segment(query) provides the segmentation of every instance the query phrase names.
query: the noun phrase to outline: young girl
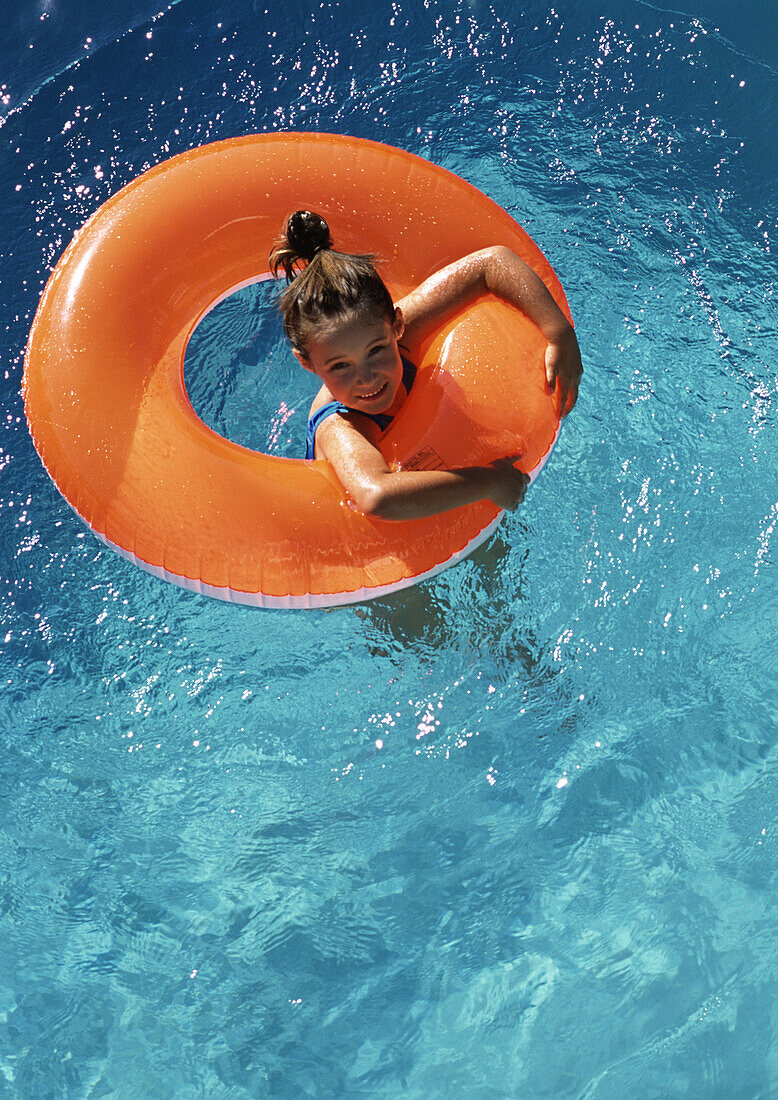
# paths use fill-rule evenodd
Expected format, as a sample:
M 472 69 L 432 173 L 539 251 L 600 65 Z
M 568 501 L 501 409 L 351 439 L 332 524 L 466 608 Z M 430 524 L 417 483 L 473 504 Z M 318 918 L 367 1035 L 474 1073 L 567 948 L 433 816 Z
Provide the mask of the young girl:
M 398 471 L 390 469 L 376 445 L 411 389 L 417 368 L 402 354 L 431 320 L 443 321 L 449 313 L 487 290 L 521 309 L 541 331 L 548 342 L 545 359 L 548 387 L 560 386 L 562 416 L 574 407 L 583 367 L 575 333 L 540 278 L 509 249 L 499 246 L 478 251 L 442 269 L 395 305 L 369 257 L 334 252 L 328 225 L 320 215 L 300 209 L 288 217 L 281 237 L 270 254 L 270 269 L 277 278 L 282 270 L 289 284 L 280 301 L 285 332 L 300 364 L 323 381 L 309 414 L 306 457 L 328 459 L 349 496 L 363 512 L 389 521 L 426 517 L 486 498 L 502 509 L 514 510 L 523 499 L 529 479 L 513 465 L 520 456 L 513 455 L 487 465 L 450 470 Z

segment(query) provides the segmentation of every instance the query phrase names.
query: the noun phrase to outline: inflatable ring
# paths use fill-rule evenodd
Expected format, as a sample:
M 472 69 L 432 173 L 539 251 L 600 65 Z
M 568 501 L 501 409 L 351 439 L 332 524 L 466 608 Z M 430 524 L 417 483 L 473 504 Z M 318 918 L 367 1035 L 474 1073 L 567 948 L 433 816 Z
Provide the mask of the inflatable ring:
M 287 214 L 298 207 L 322 211 L 341 250 L 377 253 L 386 282 L 396 300 L 451 260 L 489 245 L 506 244 L 535 269 L 569 318 L 562 286 L 538 248 L 510 216 L 463 179 L 412 154 L 366 140 L 325 134 L 279 133 L 230 139 L 185 152 L 147 171 L 108 200 L 73 238 L 48 281 L 28 339 L 23 387 L 26 414 L 35 446 L 58 489 L 101 540 L 154 575 L 210 596 L 265 607 L 318 607 L 355 602 L 403 589 L 462 559 L 489 535 L 502 515 L 488 500 L 423 520 L 394 522 L 368 518 L 351 506 L 329 464 L 259 454 L 216 435 L 196 416 L 185 391 L 183 367 L 186 344 L 200 319 L 229 293 L 267 276 L 267 254 Z M 560 425 L 555 400 L 544 386 L 544 338 L 517 310 L 485 296 L 410 350 L 419 370 L 413 390 L 380 446 L 388 461 L 406 469 L 482 464 L 523 449 L 522 469 L 535 475 L 550 450 Z

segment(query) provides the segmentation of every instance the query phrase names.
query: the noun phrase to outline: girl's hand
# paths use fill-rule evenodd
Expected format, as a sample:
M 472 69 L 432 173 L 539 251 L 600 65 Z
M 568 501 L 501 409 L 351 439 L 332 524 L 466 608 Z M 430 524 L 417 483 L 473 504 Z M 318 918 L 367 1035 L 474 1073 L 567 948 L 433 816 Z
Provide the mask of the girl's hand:
M 493 486 L 487 497 L 498 507 L 512 512 L 523 502 L 529 481 L 528 476 L 514 465 L 523 455 L 517 454 L 491 463 L 487 469 L 491 470 L 494 478 Z
M 560 387 L 560 415 L 565 418 L 577 402 L 579 382 L 583 372 L 580 350 L 574 330 L 569 325 L 560 337 L 549 342 L 545 355 L 546 378 L 550 393 L 558 382 Z

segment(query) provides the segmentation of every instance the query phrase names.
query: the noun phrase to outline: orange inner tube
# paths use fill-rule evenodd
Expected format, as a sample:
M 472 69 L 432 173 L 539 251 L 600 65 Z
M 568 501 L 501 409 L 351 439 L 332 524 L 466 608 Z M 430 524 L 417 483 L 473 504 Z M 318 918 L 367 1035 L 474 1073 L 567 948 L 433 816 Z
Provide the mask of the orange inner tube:
M 268 252 L 288 212 L 302 207 L 319 210 L 329 223 L 339 250 L 377 253 L 382 274 L 396 300 L 448 262 L 488 245 L 506 244 L 537 271 L 569 319 L 563 288 L 537 246 L 503 210 L 459 177 L 406 152 L 369 141 L 326 134 L 282 133 L 235 138 L 194 149 L 150 169 L 107 201 L 75 236 L 46 285 L 29 337 L 23 385 L 26 414 L 36 448 L 58 489 L 100 538 L 148 570 L 193 590 L 257 606 L 304 607 L 354 602 L 405 587 L 464 557 L 493 530 L 500 512 L 487 501 L 422 520 L 395 522 L 367 518 L 349 504 L 329 464 L 262 455 L 233 443 L 212 432 L 194 413 L 184 387 L 183 366 L 187 343 L 200 318 L 229 292 L 265 276 Z M 518 310 L 485 296 L 410 350 L 419 370 L 413 390 L 379 445 L 389 462 L 408 467 L 478 465 L 523 449 L 522 469 L 535 473 L 548 454 L 560 426 L 555 399 L 544 386 L 544 338 Z

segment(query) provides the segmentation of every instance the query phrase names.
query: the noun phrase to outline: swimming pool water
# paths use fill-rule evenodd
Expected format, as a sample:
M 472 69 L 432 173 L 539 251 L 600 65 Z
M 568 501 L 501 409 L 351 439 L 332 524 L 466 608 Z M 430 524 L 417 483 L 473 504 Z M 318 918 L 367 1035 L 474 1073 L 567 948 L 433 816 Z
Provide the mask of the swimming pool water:
M 168 6 L 24 0 L 0 43 L 2 386 L 0 565 L 0 1097 L 581 1097 L 772 1097 L 778 1092 L 775 810 L 778 789 L 776 353 L 776 34 L 771 7 L 644 3 L 541 5 L 480 0 L 333 4 L 184 0 Z M 467 177 L 525 225 L 560 273 L 576 320 L 586 369 L 580 401 L 526 504 L 479 556 L 396 599 L 332 612 L 272 613 L 218 604 L 155 581 L 103 548 L 57 495 L 30 443 L 20 397 L 23 346 L 44 280 L 72 234 L 101 202 L 148 166 L 194 145 L 234 134 L 286 128 L 333 130 L 396 143 Z M 293 451 L 301 443 L 309 380 L 294 374 L 259 289 L 224 305 L 197 334 L 186 376 L 200 414 L 241 443 Z

